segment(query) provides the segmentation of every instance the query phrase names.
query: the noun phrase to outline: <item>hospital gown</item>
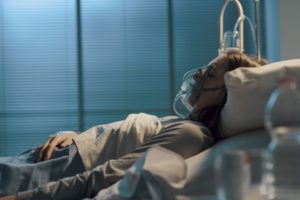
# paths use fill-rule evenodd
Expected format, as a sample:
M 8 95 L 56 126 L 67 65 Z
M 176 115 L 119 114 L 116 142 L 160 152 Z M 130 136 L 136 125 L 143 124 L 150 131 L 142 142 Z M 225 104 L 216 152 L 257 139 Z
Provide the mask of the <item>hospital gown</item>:
M 142 113 L 128 116 L 126 120 L 106 125 L 94 127 L 76 137 L 74 141 L 83 165 L 86 171 L 71 177 L 64 178 L 58 181 L 51 182 L 38 188 L 18 194 L 18 199 L 81 199 L 85 197 L 94 197 L 100 190 L 108 187 L 122 178 L 126 170 L 130 168 L 135 162 L 139 158 L 144 155 L 147 150 L 158 145 L 175 152 L 185 158 L 190 157 L 202 151 L 212 145 L 214 141 L 211 132 L 204 126 L 200 123 L 188 120 L 185 120 L 174 117 L 157 118 L 153 116 Z

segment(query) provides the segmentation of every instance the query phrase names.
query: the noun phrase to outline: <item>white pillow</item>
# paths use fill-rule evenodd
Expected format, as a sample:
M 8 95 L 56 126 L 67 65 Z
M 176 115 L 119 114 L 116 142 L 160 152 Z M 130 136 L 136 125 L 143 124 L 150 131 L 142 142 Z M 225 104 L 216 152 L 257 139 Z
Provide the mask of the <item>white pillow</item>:
M 264 108 L 269 97 L 278 84 L 279 79 L 285 76 L 292 76 L 299 80 L 300 80 L 300 59 L 296 59 L 292 60 L 288 60 L 270 64 L 257 68 L 239 68 L 225 74 L 225 82 L 228 92 L 227 101 L 221 113 L 220 128 L 220 137 L 226 137 L 240 133 L 249 130 L 263 127 Z

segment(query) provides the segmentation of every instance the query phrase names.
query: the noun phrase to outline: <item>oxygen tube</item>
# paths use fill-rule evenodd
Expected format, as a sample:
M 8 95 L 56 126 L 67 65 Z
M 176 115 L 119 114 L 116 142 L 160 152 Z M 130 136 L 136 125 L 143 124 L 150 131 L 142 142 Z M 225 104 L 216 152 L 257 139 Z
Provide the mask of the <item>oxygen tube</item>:
M 261 54 L 259 36 L 259 0 L 254 0 L 255 12 L 255 26 L 253 23 L 250 19 L 250 18 L 245 15 L 241 4 L 238 0 L 226 0 L 224 5 L 221 11 L 220 18 L 220 42 L 219 55 L 226 52 L 231 49 L 235 49 L 242 53 L 244 52 L 244 21 L 246 20 L 248 23 L 250 27 L 251 31 L 251 35 L 255 43 L 256 53 L 257 57 L 260 62 L 261 58 Z M 224 14 L 227 7 L 230 2 L 234 2 L 236 5 L 239 11 L 240 15 L 235 24 L 234 27 L 233 32 L 229 31 L 224 34 L 223 28 L 224 24 Z
M 261 54 L 260 51 L 259 44 L 257 36 L 255 29 L 255 28 L 252 21 L 251 22 L 250 18 L 245 15 L 241 18 L 239 18 L 235 24 L 233 31 L 233 32 L 237 32 L 237 30 L 242 20 L 243 22 L 245 19 L 248 23 L 250 27 L 251 31 L 251 35 L 253 39 L 254 43 L 255 41 L 255 45 L 257 56 L 257 57 L 260 61 L 261 58 Z
M 220 40 L 219 51 L 219 55 L 226 53 L 226 46 L 224 46 L 225 42 L 224 44 L 224 17 L 225 11 L 227 7 L 230 2 L 234 2 L 238 9 L 240 17 L 239 17 L 238 21 L 240 21 L 239 24 L 239 32 L 233 32 L 233 36 L 239 36 L 238 40 L 237 40 L 235 45 L 239 52 L 243 53 L 244 51 L 244 20 L 242 20 L 244 16 L 244 13 L 243 8 L 239 0 L 226 0 L 223 6 L 220 14 L 219 25 L 219 31 Z

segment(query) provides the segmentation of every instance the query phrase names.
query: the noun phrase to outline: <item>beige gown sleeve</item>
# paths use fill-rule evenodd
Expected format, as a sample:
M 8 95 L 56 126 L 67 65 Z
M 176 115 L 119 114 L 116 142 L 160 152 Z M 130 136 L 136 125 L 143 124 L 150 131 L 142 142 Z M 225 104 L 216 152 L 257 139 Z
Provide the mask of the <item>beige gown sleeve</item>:
M 88 130 L 77 136 L 74 140 L 83 163 L 86 170 L 90 170 L 97 166 L 105 163 L 105 161 L 119 158 L 124 155 L 131 152 L 135 149 L 143 144 L 148 141 L 160 131 L 161 127 L 160 119 L 155 116 L 143 113 L 137 114 L 130 114 L 125 120 L 103 125 L 96 126 Z

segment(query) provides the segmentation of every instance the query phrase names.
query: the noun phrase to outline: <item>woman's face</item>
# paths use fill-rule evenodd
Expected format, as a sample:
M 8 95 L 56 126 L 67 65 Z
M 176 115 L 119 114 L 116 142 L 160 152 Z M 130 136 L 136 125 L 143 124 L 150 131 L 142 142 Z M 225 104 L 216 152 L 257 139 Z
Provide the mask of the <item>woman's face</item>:
M 192 88 L 191 95 L 189 99 L 190 104 L 195 108 L 193 112 L 198 112 L 208 107 L 218 105 L 223 101 L 226 94 L 224 78 L 225 73 L 241 66 L 246 67 L 258 67 L 262 65 L 267 64 L 267 60 L 262 60 L 260 64 L 254 59 L 236 52 L 232 52 L 220 55 L 210 62 L 208 66 L 210 66 L 211 70 L 205 70 L 201 72 L 197 72 L 193 77 L 196 83 Z M 204 90 L 210 88 L 223 88 L 224 89 L 210 90 Z M 197 84 L 201 79 L 202 81 L 204 76 L 205 80 L 201 84 Z
M 195 107 L 194 111 L 198 112 L 205 108 L 212 106 L 217 105 L 221 103 L 223 99 L 225 94 L 224 81 L 224 75 L 228 69 L 228 67 L 227 67 L 229 63 L 228 58 L 226 55 L 220 55 L 209 63 L 209 65 L 211 69 L 210 70 L 206 70 L 201 73 L 200 72 L 195 74 L 194 78 L 196 82 L 200 80 L 204 77 L 206 77 L 204 82 L 200 85 L 195 84 L 192 89 L 190 100 L 191 105 Z M 221 89 L 213 90 L 209 90 L 205 91 L 205 89 L 212 89 L 214 88 L 219 88 Z M 199 90 L 201 94 L 200 95 L 199 97 Z M 199 87 L 201 88 L 196 88 Z

